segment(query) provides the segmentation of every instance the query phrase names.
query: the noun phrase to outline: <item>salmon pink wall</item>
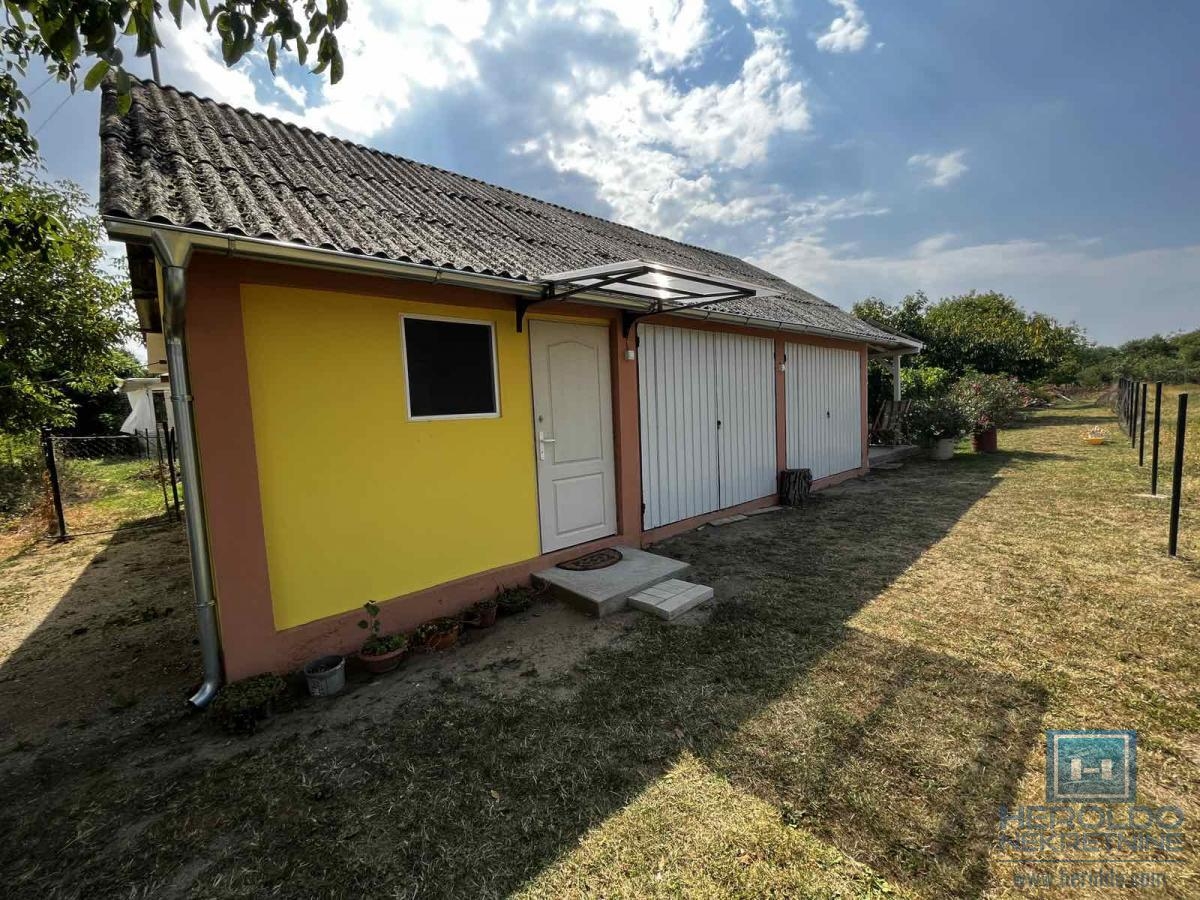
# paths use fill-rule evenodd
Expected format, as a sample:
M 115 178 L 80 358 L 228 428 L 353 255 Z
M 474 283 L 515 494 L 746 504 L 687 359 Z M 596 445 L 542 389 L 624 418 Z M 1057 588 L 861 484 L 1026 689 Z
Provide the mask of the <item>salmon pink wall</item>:
M 347 294 L 373 303 L 381 299 L 402 303 L 436 303 L 487 311 L 500 328 L 515 329 L 514 297 L 464 288 L 247 261 L 198 251 L 189 269 L 189 349 L 214 578 L 227 676 L 231 680 L 268 670 L 285 671 L 320 653 L 353 651 L 361 639 L 357 610 L 338 612 L 298 624 L 279 617 L 273 601 L 260 472 L 261 454 L 256 440 L 243 305 L 243 285 L 251 285 L 289 290 L 305 296 L 324 291 L 333 307 Z M 436 616 L 453 613 L 505 586 L 526 580 L 531 572 L 595 548 L 620 544 L 640 545 L 730 513 L 726 509 L 649 533 L 642 533 L 637 369 L 635 332 L 627 341 L 621 334 L 619 312 L 565 304 L 539 304 L 530 315 L 608 321 L 612 343 L 614 438 L 616 446 L 618 532 L 610 538 L 546 555 L 532 554 L 420 589 L 399 589 L 382 607 L 383 627 L 403 631 Z M 775 330 L 726 325 L 665 316 L 657 320 L 683 327 L 765 336 L 774 340 L 778 363 L 783 353 L 783 337 Z M 776 370 L 777 457 L 782 468 L 785 456 L 783 375 Z M 788 340 L 859 349 L 866 358 L 865 346 L 822 338 L 788 334 Z M 366 371 L 346 374 L 347 384 L 372 375 Z M 743 505 L 748 511 L 774 502 L 765 498 Z M 862 473 L 863 468 L 824 480 L 826 484 Z

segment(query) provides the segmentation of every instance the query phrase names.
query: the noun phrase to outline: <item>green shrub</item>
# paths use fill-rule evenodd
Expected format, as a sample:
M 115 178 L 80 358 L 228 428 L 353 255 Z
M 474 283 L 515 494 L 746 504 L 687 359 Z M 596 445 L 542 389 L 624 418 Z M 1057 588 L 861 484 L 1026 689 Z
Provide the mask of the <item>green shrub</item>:
M 972 424 L 960 403 L 949 397 L 915 400 L 909 412 L 907 427 L 910 434 L 923 445 L 930 445 L 940 439 L 956 439 L 969 432 Z
M 45 465 L 36 435 L 14 435 L 2 434 L 0 438 L 0 518 L 23 516 L 36 507 L 43 495 Z
M 222 730 L 232 734 L 251 734 L 273 713 L 287 693 L 286 683 L 277 675 L 269 673 L 233 682 L 222 689 L 210 708 L 210 714 L 215 722 Z
M 902 396 L 916 400 L 941 397 L 948 392 L 953 383 L 953 376 L 948 370 L 935 366 L 917 366 L 901 368 L 901 376 Z
M 950 393 L 950 399 L 959 405 L 966 415 L 971 429 L 975 434 L 993 427 L 1000 427 L 1011 422 L 1028 401 L 1029 393 L 1016 378 L 1002 375 L 991 375 L 974 372 L 965 376 L 955 383 Z

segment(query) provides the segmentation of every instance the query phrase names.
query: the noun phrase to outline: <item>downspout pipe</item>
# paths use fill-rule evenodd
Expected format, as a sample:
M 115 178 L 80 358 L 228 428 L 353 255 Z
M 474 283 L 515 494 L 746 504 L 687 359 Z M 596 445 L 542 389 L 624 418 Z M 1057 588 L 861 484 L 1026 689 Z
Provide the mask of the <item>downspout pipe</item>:
M 155 231 L 153 238 L 154 248 L 161 267 L 163 290 L 163 321 L 171 395 L 184 493 L 185 522 L 190 554 L 198 633 L 203 669 L 203 682 L 188 702 L 193 709 L 202 709 L 212 701 L 221 687 L 223 672 L 204 505 L 186 346 L 186 271 L 192 248 L 188 239 Z

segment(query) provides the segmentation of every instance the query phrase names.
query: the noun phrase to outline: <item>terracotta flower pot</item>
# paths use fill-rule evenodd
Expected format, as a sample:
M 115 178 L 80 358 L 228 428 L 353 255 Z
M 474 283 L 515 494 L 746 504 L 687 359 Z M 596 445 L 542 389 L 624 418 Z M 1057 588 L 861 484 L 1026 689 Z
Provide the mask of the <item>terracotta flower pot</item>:
M 444 650 L 450 648 L 456 643 L 459 637 L 461 629 L 460 625 L 456 624 L 453 628 L 447 631 L 440 632 L 426 639 L 425 646 L 427 650 L 434 651 Z
M 396 669 L 407 655 L 409 647 L 405 646 L 382 654 L 369 654 L 361 651 L 357 657 L 366 670 L 374 674 L 382 674 Z
M 996 452 L 998 448 L 997 431 L 995 427 L 991 427 L 981 432 L 975 434 L 973 438 L 973 444 L 975 452 L 980 453 L 989 453 Z

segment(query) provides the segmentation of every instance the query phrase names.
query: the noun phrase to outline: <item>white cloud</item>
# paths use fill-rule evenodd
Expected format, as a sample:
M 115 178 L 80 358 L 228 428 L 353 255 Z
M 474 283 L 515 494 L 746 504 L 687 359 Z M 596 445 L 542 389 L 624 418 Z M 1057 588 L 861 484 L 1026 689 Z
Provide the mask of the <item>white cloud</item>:
M 816 46 L 822 51 L 835 53 L 856 52 L 862 49 L 870 35 L 870 27 L 861 8 L 856 0 L 830 0 L 830 4 L 841 9 L 841 14 L 830 23 L 827 31 L 816 39 Z
M 845 307 L 872 294 L 892 301 L 920 288 L 933 298 L 974 290 L 999 290 L 1014 296 L 1026 307 L 1087 325 L 1093 339 L 1115 343 L 1130 335 L 1200 327 L 1200 305 L 1196 301 L 1196 285 L 1200 283 L 1200 245 L 1156 249 L 1104 255 L 1094 240 L 1066 238 L 1050 240 L 1018 240 L 955 246 L 955 236 L 943 234 L 927 238 L 896 255 L 859 256 L 852 246 L 827 246 L 819 234 L 807 234 L 790 241 L 763 247 L 754 260 L 760 265 Z M 1180 310 L 1192 310 L 1190 317 L 1181 317 Z
M 266 70 L 265 56 L 260 50 L 231 70 L 221 62 L 216 36 L 207 34 L 202 16 L 186 13 L 182 30 L 162 29 L 169 50 L 163 62 L 183 69 L 180 86 L 205 96 L 354 139 L 364 139 L 387 129 L 411 103 L 414 92 L 443 89 L 476 80 L 479 75 L 468 47 L 483 36 L 492 10 L 486 0 L 423 0 L 393 6 L 381 0 L 356 0 L 352 14 L 337 36 L 345 62 L 345 77 L 336 87 L 323 78 L 308 89 L 281 76 L 263 87 L 256 85 L 250 74 Z M 281 101 L 285 98 L 303 107 L 303 114 Z M 291 54 L 282 54 L 281 72 L 286 71 Z
M 805 131 L 811 122 L 801 83 L 793 75 L 782 34 L 764 28 L 753 32 L 754 50 L 743 63 L 737 79 L 725 84 L 709 84 L 682 90 L 667 79 L 642 71 L 616 76 L 601 90 L 594 90 L 599 80 L 578 72 L 564 93 L 564 119 L 540 139 L 540 147 L 557 169 L 584 175 L 595 182 L 598 195 L 613 208 L 619 220 L 644 228 L 677 234 L 689 219 L 744 221 L 756 205 L 745 197 L 723 200 L 723 175 L 764 161 L 771 136 L 779 133 Z
M 908 159 L 908 165 L 922 174 L 925 186 L 946 187 L 955 181 L 968 171 L 968 167 L 963 160 L 967 150 L 960 149 L 943 155 L 925 154 L 915 154 Z

